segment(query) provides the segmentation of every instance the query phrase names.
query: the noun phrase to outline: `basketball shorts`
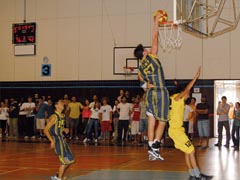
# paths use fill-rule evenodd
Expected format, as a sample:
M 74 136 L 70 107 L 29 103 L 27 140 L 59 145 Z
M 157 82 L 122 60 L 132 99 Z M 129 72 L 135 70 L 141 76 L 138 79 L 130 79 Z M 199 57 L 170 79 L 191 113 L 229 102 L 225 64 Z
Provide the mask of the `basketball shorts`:
M 168 91 L 166 87 L 162 87 L 162 88 L 149 88 L 146 94 L 147 113 L 148 116 L 154 116 L 157 120 L 164 121 L 164 122 L 168 121 L 169 102 L 169 96 Z
M 72 153 L 68 145 L 64 139 L 62 138 L 64 137 L 58 136 L 54 136 L 55 142 L 55 151 L 59 159 L 61 164 L 64 165 L 69 165 L 74 163 L 75 161 Z
M 176 149 L 178 149 L 183 152 L 188 154 L 192 152 L 193 150 L 194 152 L 194 147 L 192 143 L 189 139 L 185 133 L 185 131 L 183 127 L 179 128 L 172 128 L 170 127 L 168 131 L 169 135 L 172 139 L 174 141 L 174 145 Z

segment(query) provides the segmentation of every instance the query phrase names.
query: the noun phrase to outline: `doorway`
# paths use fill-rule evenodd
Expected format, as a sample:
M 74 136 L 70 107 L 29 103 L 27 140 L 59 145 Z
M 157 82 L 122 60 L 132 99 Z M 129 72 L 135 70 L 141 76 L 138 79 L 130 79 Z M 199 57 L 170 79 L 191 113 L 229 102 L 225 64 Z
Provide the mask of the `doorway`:
M 226 96 L 227 98 L 227 102 L 228 104 L 233 103 L 234 106 L 235 102 L 240 101 L 240 80 L 216 80 L 214 83 L 214 137 L 218 136 L 217 127 L 217 119 L 218 121 L 217 108 L 220 100 L 221 101 L 221 96 Z M 225 128 L 223 134 L 225 135 Z

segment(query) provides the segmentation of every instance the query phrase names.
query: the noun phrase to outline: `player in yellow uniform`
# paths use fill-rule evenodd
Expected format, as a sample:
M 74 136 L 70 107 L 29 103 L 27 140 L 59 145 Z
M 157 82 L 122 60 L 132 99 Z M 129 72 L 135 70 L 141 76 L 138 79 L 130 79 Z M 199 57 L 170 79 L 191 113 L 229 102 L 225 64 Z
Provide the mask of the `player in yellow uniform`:
M 138 75 L 142 87 L 146 89 L 146 101 L 148 120 L 148 143 L 149 147 L 148 152 L 149 156 L 149 160 L 163 160 L 159 152 L 160 145 L 160 141 L 162 137 L 164 131 L 165 125 L 168 120 L 169 100 L 169 96 L 168 91 L 165 84 L 165 79 L 163 69 L 161 64 L 157 57 L 158 47 L 158 20 L 161 16 L 161 14 L 158 14 L 155 19 L 154 24 L 152 38 L 152 45 L 150 51 L 144 48 L 142 44 L 139 44 L 134 51 L 135 57 L 140 60 L 140 63 Z M 155 130 L 156 119 L 159 122 Z
M 198 168 L 195 156 L 195 152 L 194 147 L 192 143 L 189 139 L 185 132 L 183 125 L 184 113 L 184 108 L 185 100 L 189 97 L 189 93 L 192 87 L 200 75 L 201 68 L 199 66 L 199 68 L 193 80 L 189 83 L 185 89 L 184 90 L 181 86 L 177 86 L 177 92 L 170 97 L 171 105 L 170 103 L 169 122 L 169 128 L 168 132 L 170 137 L 173 139 L 175 147 L 181 151 L 185 153 L 185 159 L 187 166 L 189 170 L 190 178 L 188 179 L 195 180 L 207 180 L 212 179 L 212 176 L 208 176 L 200 173 L 199 169 Z

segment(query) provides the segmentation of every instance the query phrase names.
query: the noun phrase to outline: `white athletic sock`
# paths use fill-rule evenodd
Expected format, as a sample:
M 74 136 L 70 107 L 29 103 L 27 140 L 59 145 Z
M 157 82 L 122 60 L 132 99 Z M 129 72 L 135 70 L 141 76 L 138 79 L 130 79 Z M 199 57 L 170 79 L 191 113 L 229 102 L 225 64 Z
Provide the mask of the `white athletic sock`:
M 152 144 L 155 142 L 152 141 L 148 141 L 149 146 L 152 147 Z
M 154 142 L 160 142 L 160 140 L 156 139 L 154 139 Z
M 188 171 L 190 175 L 191 176 L 195 176 L 194 169 L 189 169 L 189 171 Z
M 199 167 L 197 167 L 193 169 L 194 173 L 195 176 L 198 177 L 200 176 L 200 172 L 198 168 Z

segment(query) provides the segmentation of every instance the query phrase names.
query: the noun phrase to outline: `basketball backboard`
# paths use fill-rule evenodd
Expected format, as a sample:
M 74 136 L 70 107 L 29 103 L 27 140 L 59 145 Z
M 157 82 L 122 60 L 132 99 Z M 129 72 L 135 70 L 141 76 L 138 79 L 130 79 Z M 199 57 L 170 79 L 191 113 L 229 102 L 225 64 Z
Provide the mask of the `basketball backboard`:
M 215 37 L 236 29 L 240 18 L 240 5 L 239 0 L 181 0 L 173 0 L 173 21 L 178 24 L 182 25 L 184 31 L 198 37 L 204 38 L 209 37 Z
M 113 74 L 116 75 L 127 75 L 125 74 L 132 75 L 137 75 L 138 71 L 139 63 L 140 63 L 138 59 L 134 57 L 134 53 L 133 55 L 134 49 L 137 47 L 114 47 L 113 52 Z M 125 67 L 126 68 L 131 68 L 131 72 L 126 71 Z M 147 47 L 145 48 L 149 49 L 151 48 Z

